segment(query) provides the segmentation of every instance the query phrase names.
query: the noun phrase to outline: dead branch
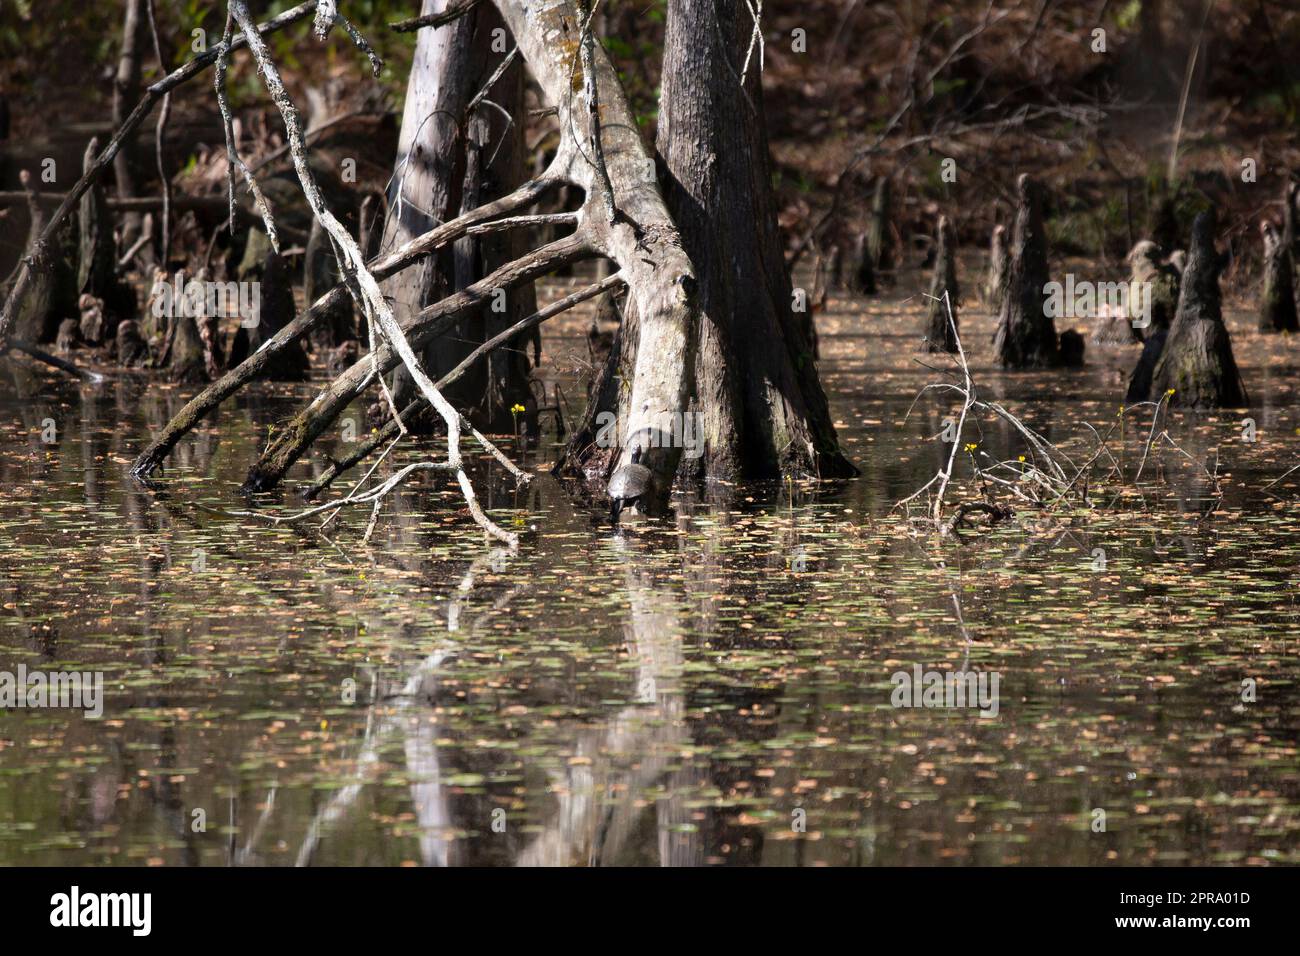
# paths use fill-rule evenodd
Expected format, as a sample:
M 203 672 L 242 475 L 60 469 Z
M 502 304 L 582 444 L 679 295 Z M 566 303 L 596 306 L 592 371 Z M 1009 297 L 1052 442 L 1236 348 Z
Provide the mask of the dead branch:
M 161 239 L 158 260 L 162 267 L 166 269 L 170 250 L 170 218 L 172 194 L 171 182 L 164 165 L 164 138 L 171 110 L 171 93 L 163 94 L 158 123 L 155 130 L 155 159 L 162 190 Z M 155 0 L 146 0 L 146 9 L 155 53 L 160 73 L 165 67 L 155 13 Z M 151 230 L 143 230 L 148 235 Z
M 447 389 L 481 358 L 515 338 L 524 331 L 565 311 L 582 302 L 614 289 L 623 283 L 622 276 L 615 274 L 559 300 L 523 319 L 481 345 L 436 383 L 439 389 Z M 379 446 L 397 438 L 400 426 L 391 418 L 384 426 L 367 439 L 350 455 L 338 462 L 332 462 L 323 474 L 304 490 L 303 495 L 309 501 L 332 484 L 337 477 L 363 460 Z M 403 409 L 399 417 L 402 422 L 408 422 L 427 406 L 421 399 L 416 399 Z
M 250 470 L 245 488 L 250 491 L 265 490 L 278 484 L 288 469 L 342 412 L 376 378 L 396 368 L 405 359 L 386 341 L 370 356 L 363 358 L 331 382 L 271 443 Z M 494 296 L 497 289 L 510 289 L 548 274 L 564 265 L 598 255 L 584 234 L 580 232 L 559 240 L 503 266 L 479 281 L 421 310 L 403 331 L 410 348 L 419 348 L 455 325 L 466 314 L 487 304 Z
M 177 442 L 209 412 L 241 387 L 257 377 L 267 363 L 292 343 L 306 334 L 348 295 L 345 284 L 340 281 L 263 345 L 261 349 L 192 399 L 137 458 L 131 472 L 139 480 L 147 479 L 159 466 Z M 367 266 L 378 279 L 387 278 L 467 234 L 469 227 L 528 206 L 545 194 L 559 178 L 552 169 L 502 198 L 465 214 L 411 240 L 392 252 L 371 261 Z M 568 161 L 557 155 L 557 165 Z
M 256 33 L 255 26 L 242 0 L 229 0 L 229 12 L 249 36 L 249 48 L 258 65 L 263 81 L 285 124 L 300 185 L 317 219 L 334 240 L 341 268 L 352 281 L 353 293 L 363 310 L 372 333 L 376 326 L 381 330 L 387 346 L 397 355 L 425 398 L 443 418 L 447 428 L 447 457 L 444 468 L 454 473 L 474 520 L 491 535 L 513 547 L 517 545 L 518 536 L 500 528 L 482 512 L 460 454 L 461 417 L 429 379 L 380 289 L 375 276 L 368 270 L 356 241 L 328 208 L 316 183 L 307 158 L 306 145 L 297 111 L 263 40 Z M 327 29 L 321 26 L 322 15 L 332 12 L 332 7 L 318 14 L 317 31 L 322 40 Z M 371 365 L 378 371 L 380 356 L 375 350 Z M 382 497 L 376 498 L 375 509 L 380 508 Z
M 473 10 L 481 0 L 461 0 L 450 4 L 444 12 L 409 18 L 405 20 L 390 23 L 388 27 L 396 32 L 412 32 L 426 27 L 435 28 L 443 26 L 456 20 Z

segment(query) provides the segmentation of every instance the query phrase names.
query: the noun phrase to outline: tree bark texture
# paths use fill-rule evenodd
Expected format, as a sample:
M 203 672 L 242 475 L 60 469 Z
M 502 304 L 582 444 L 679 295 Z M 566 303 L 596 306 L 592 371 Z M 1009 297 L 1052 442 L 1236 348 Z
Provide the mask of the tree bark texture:
M 1045 287 L 1048 281 L 1046 238 L 1042 215 L 1042 187 L 1023 173 L 1018 180 L 1018 204 L 1005 286 L 994 343 L 995 354 L 999 363 L 1006 368 L 1024 368 L 1047 367 L 1056 365 L 1058 345 L 1053 319 L 1045 310 Z
M 511 48 L 499 42 L 505 24 L 491 5 L 480 5 L 447 26 L 420 31 L 408 86 L 389 210 L 380 250 L 386 253 L 441 223 L 507 193 L 524 179 L 522 122 L 508 123 L 497 108 L 482 101 L 468 117 L 465 111 Z M 516 230 L 499 235 L 467 236 L 384 283 L 385 294 L 393 297 L 399 315 L 411 314 L 453 292 L 461 290 L 524 251 L 523 238 Z M 489 431 L 513 431 L 513 404 L 534 405 L 526 382 L 530 370 L 526 354 L 517 349 L 501 350 L 459 382 L 448 397 L 457 407 L 469 407 L 471 422 Z M 484 312 L 472 314 L 426 347 L 423 357 L 429 372 L 437 379 L 462 361 L 478 344 L 535 310 L 535 297 L 531 285 L 494 300 Z M 496 81 L 485 98 L 515 118 L 523 107 L 523 69 L 516 61 Z M 393 397 L 400 408 L 416 397 L 409 375 L 401 368 L 394 376 Z M 449 0 L 424 0 L 422 15 L 443 13 Z
M 841 453 L 816 369 L 812 342 L 794 313 L 792 287 L 784 264 L 773 196 L 760 73 L 753 62 L 743 90 L 738 79 L 754 22 L 740 0 L 674 0 L 669 5 L 657 147 L 665 163 L 665 196 L 698 276 L 702 314 L 695 366 L 696 403 L 704 440 L 703 471 L 709 478 L 846 475 L 854 471 Z
M 1217 216 L 1212 208 L 1195 219 L 1187 267 L 1182 279 L 1178 307 L 1166 344 L 1154 371 L 1150 396 L 1154 401 L 1170 391 L 1170 405 L 1193 408 L 1243 407 L 1249 404 L 1233 353 L 1229 334 L 1222 317 L 1219 275 L 1223 264 L 1214 242 Z

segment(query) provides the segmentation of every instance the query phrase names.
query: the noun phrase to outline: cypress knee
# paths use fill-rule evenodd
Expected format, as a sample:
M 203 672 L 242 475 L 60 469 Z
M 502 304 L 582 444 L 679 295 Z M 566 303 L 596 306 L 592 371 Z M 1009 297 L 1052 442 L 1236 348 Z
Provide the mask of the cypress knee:
M 930 290 L 929 308 L 924 335 L 924 350 L 931 352 L 945 352 L 954 353 L 958 352 L 957 309 L 959 294 L 955 265 L 956 251 L 956 240 L 951 224 L 946 216 L 940 216 L 938 227 L 938 241 L 934 269 Z
M 124 368 L 141 368 L 149 362 L 149 350 L 141 333 L 139 325 L 135 320 L 126 320 L 118 324 L 115 339 L 115 351 L 118 364 Z
M 1298 328 L 1294 286 L 1293 265 L 1291 255 L 1282 238 L 1268 221 L 1261 221 L 1260 228 L 1264 249 L 1263 285 L 1258 327 L 1260 332 L 1294 332 Z
M 1004 294 L 999 313 L 999 322 L 994 341 L 994 350 L 999 364 L 1007 368 L 1050 367 L 1058 363 L 1058 343 L 1053 319 L 1045 308 L 1045 290 L 1048 280 L 1046 240 L 1041 209 L 1041 186 L 1022 173 L 1017 182 L 1018 200 Z
M 1229 334 L 1222 317 L 1219 276 L 1223 263 L 1214 243 L 1216 216 L 1212 209 L 1199 215 L 1194 224 L 1190 252 L 1181 287 L 1177 311 L 1161 356 L 1154 369 L 1150 397 L 1156 398 L 1171 391 L 1170 404 L 1192 408 L 1244 407 L 1248 400 L 1233 354 Z

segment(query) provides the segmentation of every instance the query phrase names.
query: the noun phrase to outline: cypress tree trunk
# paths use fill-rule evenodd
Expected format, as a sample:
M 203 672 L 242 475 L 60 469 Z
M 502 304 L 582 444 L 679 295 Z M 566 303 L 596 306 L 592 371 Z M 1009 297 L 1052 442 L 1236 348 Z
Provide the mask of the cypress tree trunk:
M 239 273 L 243 281 L 254 279 L 259 282 L 259 300 L 257 322 L 249 328 L 242 320 L 230 349 L 230 364 L 236 365 L 261 348 L 263 344 L 294 318 L 295 308 L 290 277 L 284 259 L 274 251 L 264 233 L 253 228 Z M 274 380 L 299 381 L 307 379 L 310 373 L 310 362 L 299 339 L 278 354 L 268 363 L 261 377 Z M 260 262 L 255 258 L 260 251 L 262 256 Z
M 78 296 L 76 290 L 75 243 L 70 223 L 62 226 L 48 245 L 41 246 L 39 239 L 47 221 L 46 211 L 41 207 L 38 189 L 29 171 L 21 170 L 20 181 L 26 192 L 30 218 L 30 228 L 24 256 L 36 258 L 43 262 L 43 267 L 33 271 L 28 291 L 18 306 L 13 328 L 13 338 L 31 345 L 55 339 L 60 318 L 77 312 Z
M 939 218 L 936 256 L 930 291 L 929 308 L 924 334 L 924 351 L 956 353 L 958 349 L 958 314 L 959 291 L 956 273 L 956 240 L 951 224 L 945 215 Z
M 888 177 L 880 177 L 876 182 L 866 230 L 859 235 L 856 245 L 853 288 L 861 294 L 876 294 L 878 273 L 883 268 L 887 268 L 892 255 L 892 239 L 890 231 L 890 217 L 891 195 Z
M 32 281 L 26 297 L 20 302 L 14 323 L 13 336 L 18 340 L 33 344 L 42 341 L 46 336 L 51 311 L 50 304 L 55 282 L 52 272 L 46 268 L 32 271 Z M 29 233 L 24 255 L 35 258 L 41 252 L 38 241 L 46 221 L 45 213 L 40 206 L 37 189 L 29 172 L 24 169 L 20 175 L 23 187 L 26 192 L 30 223 Z
M 342 279 L 329 237 L 318 220 L 313 219 L 304 257 L 304 300 L 309 305 Z M 324 319 L 313 331 L 311 338 L 314 346 L 323 352 L 335 348 L 344 342 L 356 338 L 351 299 L 340 299 L 328 311 Z
M 504 195 L 523 181 L 523 123 L 508 125 L 497 110 L 482 103 L 469 118 L 465 108 L 513 45 L 495 49 L 493 31 L 505 25 L 493 5 L 482 4 L 444 27 L 420 30 L 407 91 L 389 208 L 380 249 L 384 253 L 469 209 Z M 382 284 L 401 314 L 412 313 L 468 285 L 525 251 L 526 236 L 513 229 L 508 234 L 465 238 Z M 513 431 L 512 404 L 524 404 L 526 421 L 535 425 L 535 403 L 527 386 L 530 364 L 520 348 L 500 349 L 449 389 L 448 400 L 466 411 L 475 425 L 489 431 Z M 517 290 L 430 342 L 422 358 L 434 380 L 454 368 L 479 344 L 535 310 L 532 286 Z M 489 98 L 512 116 L 522 115 L 523 69 L 517 60 L 493 86 Z M 399 409 L 418 396 L 403 368 L 394 375 L 393 394 Z M 445 11 L 447 0 L 423 0 L 422 15 Z
M 1282 241 L 1287 252 L 1291 256 L 1293 274 L 1295 270 L 1297 237 L 1295 226 L 1295 217 L 1297 209 L 1297 204 L 1300 200 L 1300 183 L 1295 182 L 1288 176 L 1284 187 L 1283 208 L 1283 226 Z
M 172 382 L 180 384 L 201 384 L 208 380 L 207 366 L 205 361 L 204 344 L 194 317 L 183 311 L 173 318 L 175 325 L 170 351 L 169 378 Z
M 1005 368 L 1048 367 L 1057 364 L 1057 338 L 1053 320 L 1044 308 L 1046 295 L 1044 288 L 1048 281 L 1046 241 L 1041 209 L 1041 186 L 1023 173 L 1018 180 L 1018 206 L 1011 247 L 1004 298 L 1001 304 L 994 348 L 998 362 Z
M 657 145 L 667 168 L 666 200 L 698 276 L 702 319 L 695 362 L 696 402 L 702 421 L 704 474 L 712 478 L 800 475 L 841 476 L 855 471 L 841 453 L 814 362 L 812 344 L 793 311 L 791 283 L 784 264 L 773 197 L 760 72 L 753 61 L 743 91 L 737 81 L 754 24 L 741 0 L 670 0 Z M 627 335 L 620 338 L 625 349 L 631 344 Z
M 1260 305 L 1258 330 L 1266 333 L 1298 330 L 1292 258 L 1288 247 L 1269 222 L 1263 221 L 1260 225 L 1264 249 L 1263 288 Z
M 1219 277 L 1222 263 L 1214 243 L 1216 214 L 1212 209 L 1197 216 L 1194 226 L 1188 262 L 1181 285 L 1178 307 L 1164 350 L 1154 370 L 1150 395 L 1154 399 L 1173 389 L 1170 404 L 1192 408 L 1245 407 L 1247 398 L 1233 354 L 1229 334 L 1222 319 Z

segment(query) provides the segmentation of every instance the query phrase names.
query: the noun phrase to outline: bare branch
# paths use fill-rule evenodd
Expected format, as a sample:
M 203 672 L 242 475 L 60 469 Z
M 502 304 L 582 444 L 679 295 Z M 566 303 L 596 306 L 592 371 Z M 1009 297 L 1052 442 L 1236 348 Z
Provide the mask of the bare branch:
M 478 504 L 475 492 L 463 465 L 459 445 L 462 418 L 429 379 L 371 272 L 367 268 L 362 254 L 354 239 L 328 208 L 316 183 L 306 155 L 306 146 L 297 112 L 265 44 L 257 35 L 250 35 L 249 49 L 257 62 L 264 82 L 283 119 L 292 146 L 291 153 L 302 189 L 318 221 L 336 242 L 336 252 L 342 253 L 338 264 L 357 286 L 354 294 L 365 312 L 372 331 L 377 324 L 391 349 L 395 351 L 420 391 L 445 421 L 447 430 L 447 466 L 453 470 L 472 516 L 490 535 L 512 546 L 517 545 L 517 535 L 503 530 L 485 516 Z M 242 0 L 228 0 L 231 14 L 249 34 L 255 34 L 253 23 Z M 377 349 L 373 359 L 377 366 Z
M 624 283 L 623 276 L 615 274 L 567 296 L 521 320 L 476 348 L 473 352 L 437 382 L 438 389 L 446 389 L 459 380 L 471 366 L 490 352 L 504 345 L 526 330 Z M 329 466 L 323 474 L 304 490 L 304 497 L 310 500 L 332 484 L 337 477 L 363 460 L 377 447 L 396 438 L 399 428 L 397 421 L 390 420 L 346 458 Z M 404 408 L 399 417 L 402 422 L 409 422 L 425 408 L 425 403 L 419 398 Z
M 401 21 L 390 23 L 389 28 L 397 32 L 412 32 L 425 27 L 437 28 L 453 22 L 473 10 L 481 0 L 461 0 L 461 2 L 450 4 L 447 9 L 440 13 L 414 17 Z
M 246 383 L 257 377 L 268 363 L 285 348 L 312 329 L 347 293 L 345 283 L 338 283 L 278 332 L 257 351 L 237 367 L 206 388 L 175 415 L 162 432 L 136 460 L 131 473 L 139 480 L 144 480 L 158 467 L 177 442 L 209 412 Z M 390 253 L 372 260 L 368 267 L 378 279 L 387 278 L 467 234 L 470 227 L 499 215 L 516 211 L 530 205 L 543 195 L 559 178 L 549 169 L 543 176 L 529 182 L 505 197 L 471 211 L 409 241 Z M 568 161 L 557 155 L 557 165 Z

